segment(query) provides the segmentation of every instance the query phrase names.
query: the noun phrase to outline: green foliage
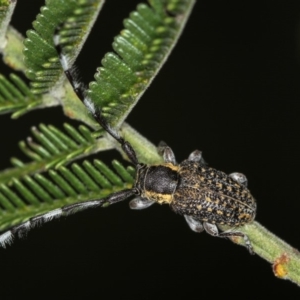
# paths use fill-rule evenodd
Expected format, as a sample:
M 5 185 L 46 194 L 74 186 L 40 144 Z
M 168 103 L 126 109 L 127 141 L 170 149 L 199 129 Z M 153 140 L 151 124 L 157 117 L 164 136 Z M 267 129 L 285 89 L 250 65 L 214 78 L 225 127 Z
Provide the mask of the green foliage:
M 14 9 L 15 5 L 15 1 L 9 0 L 0 0 L 0 43 L 2 43 L 3 42 L 4 34 L 7 29 L 7 26 L 11 17 L 13 9 Z
M 132 167 L 126 168 L 116 160 L 112 162 L 113 170 L 98 159 L 92 163 L 86 160 L 81 163 L 73 163 L 76 159 L 85 157 L 98 152 L 114 148 L 120 150 L 118 145 L 105 135 L 101 136 L 87 127 L 82 125 L 77 129 L 65 123 L 63 131 L 51 125 L 41 124 L 37 127 L 32 127 L 32 137 L 20 142 L 19 146 L 30 162 L 24 162 L 16 158 L 10 159 L 14 167 L 0 172 L 0 230 L 3 231 L 12 226 L 17 225 L 33 217 L 72 203 L 105 197 L 111 193 L 131 187 L 134 181 L 135 171 Z M 4 62 L 15 71 L 23 71 L 31 82 L 28 86 L 17 74 L 11 74 L 8 78 L 0 74 L 0 114 L 13 113 L 11 118 L 16 118 L 34 109 L 58 105 L 62 106 L 66 116 L 79 120 L 94 129 L 100 126 L 89 116 L 83 104 L 79 101 L 65 77 L 55 50 L 53 40 L 54 34 L 58 33 L 64 52 L 71 64 L 75 61 L 98 15 L 104 1 L 100 0 L 47 0 L 33 23 L 33 29 L 27 31 L 26 40 L 9 23 L 17 1 L 13 0 L 0 0 L 0 50 Z M 101 108 L 109 123 L 116 127 L 122 126 L 122 135 L 136 150 L 139 161 L 152 164 L 160 162 L 161 158 L 152 144 L 123 122 L 162 66 L 180 35 L 196 0 L 149 0 L 149 4 L 139 4 L 124 22 L 124 28 L 114 40 L 112 46 L 114 51 L 106 54 L 95 76 L 95 81 L 89 84 L 88 95 L 97 107 Z M 272 263 L 276 275 L 280 278 L 289 279 L 300 285 L 300 258 L 298 252 L 257 223 L 254 222 L 238 229 L 249 237 L 256 253 Z M 244 243 L 242 239 L 235 238 L 233 242 Z M 229 228 L 219 226 L 222 231 Z
M 68 124 L 64 124 L 64 128 L 67 134 L 52 125 L 47 126 L 41 123 L 37 128 L 33 126 L 31 130 L 34 138 L 28 137 L 26 142 L 22 140 L 19 144 L 19 146 L 22 151 L 31 161 L 27 163 L 22 162 L 20 159 L 16 158 L 11 159 L 14 168 L 8 169 L 0 173 L 0 183 L 10 183 L 11 180 L 17 178 L 21 178 L 25 175 L 36 174 L 34 173 L 42 172 L 51 168 L 57 168 L 68 163 L 77 158 L 91 154 L 98 151 L 98 147 L 102 150 L 110 148 L 109 143 L 102 139 L 96 140 L 91 131 L 86 126 L 82 125 L 77 129 Z
M 74 1 L 47 0 L 45 6 L 41 8 L 41 12 L 33 23 L 34 30 L 27 31 L 27 38 L 24 42 L 25 47 L 24 49 L 25 63 L 28 69 L 26 73 L 27 77 L 31 80 L 32 91 L 36 94 L 41 94 L 46 92 L 53 87 L 63 74 L 54 46 L 53 39 L 54 33 L 58 28 L 61 37 L 60 41 L 66 53 L 70 58 L 70 64 L 74 61 L 81 49 L 82 45 L 85 40 L 88 33 L 101 6 L 103 1 L 93 0 L 72 0 Z
M 0 23 L 2 23 L 6 16 L 8 8 L 9 8 L 9 1 L 7 1 L 1 0 L 0 3 Z
M 38 106 L 42 103 L 41 99 L 37 98 L 21 78 L 14 74 L 10 74 L 10 80 L 6 79 L 3 75 L 0 74 L 0 114 L 2 114 L 15 111 L 15 112 L 12 116 L 13 118 L 17 117 L 21 115 L 27 111 Z
M 10 184 L 0 183 L 0 230 L 4 230 L 13 225 L 23 222 L 32 217 L 71 203 L 93 199 L 99 199 L 119 190 L 131 187 L 133 182 L 132 169 L 127 170 L 119 161 L 113 161 L 114 172 L 99 160 L 95 160 L 92 165 L 89 161 L 85 161 L 81 164 L 73 163 L 69 168 L 62 166 L 53 171 L 53 169 L 43 174 L 36 174 L 32 176 L 26 175 L 21 178 L 23 179 L 12 178 Z
M 95 76 L 96 81 L 90 84 L 89 96 L 96 105 L 102 108 L 103 112 L 106 117 L 112 124 L 119 125 L 126 117 L 132 108 L 136 103 L 162 65 L 173 46 L 181 30 L 182 22 L 177 18 L 182 12 L 183 6 L 188 7 L 190 1 L 166 1 L 157 0 L 149 2 L 152 5 L 141 4 L 137 6 L 137 10 L 131 13 L 129 18 L 124 20 L 124 25 L 125 29 L 114 39 L 113 48 L 116 53 L 107 53 L 102 61 L 103 67 L 99 68 Z
M 64 124 L 64 130 L 48 125 L 41 124 L 31 129 L 32 136 L 18 145 L 30 161 L 24 162 L 17 158 L 10 159 L 14 167 L 0 172 L 0 230 L 4 230 L 10 226 L 18 224 L 32 217 L 67 204 L 103 197 L 132 185 L 135 172 L 133 168 L 126 168 L 116 160 L 112 162 L 113 170 L 97 160 L 92 164 L 87 160 L 82 163 L 73 163 L 76 159 L 86 157 L 97 152 L 120 147 L 105 135 L 101 137 L 102 131 L 96 132 L 83 125 L 75 128 L 68 124 Z M 77 98 L 65 77 L 56 52 L 53 39 L 56 34 L 70 65 L 75 61 L 98 15 L 103 3 L 101 0 L 47 0 L 33 23 L 33 29 L 27 31 L 26 39 L 8 25 L 15 2 L 5 1 L 6 8 L 0 11 L 2 23 L 0 31 L 0 47 L 5 61 L 12 69 L 24 71 L 30 81 L 29 86 L 18 76 L 12 74 L 7 78 L 0 74 L 0 113 L 13 113 L 11 117 L 16 118 L 33 109 L 62 105 L 66 116 L 76 119 L 98 130 L 99 126 L 90 116 L 84 106 Z M 139 4 L 124 22 L 124 28 L 114 40 L 112 47 L 114 51 L 106 54 L 95 76 L 95 81 L 90 84 L 88 94 L 97 107 L 100 107 L 111 125 L 120 126 L 161 67 L 175 44 L 183 28 L 195 1 L 191 0 L 152 0 L 147 4 Z M 153 163 L 161 160 L 154 146 L 126 124 L 121 132 L 135 148 L 140 161 Z M 24 43 L 23 54 L 20 45 Z M 22 54 L 26 65 L 23 65 Z

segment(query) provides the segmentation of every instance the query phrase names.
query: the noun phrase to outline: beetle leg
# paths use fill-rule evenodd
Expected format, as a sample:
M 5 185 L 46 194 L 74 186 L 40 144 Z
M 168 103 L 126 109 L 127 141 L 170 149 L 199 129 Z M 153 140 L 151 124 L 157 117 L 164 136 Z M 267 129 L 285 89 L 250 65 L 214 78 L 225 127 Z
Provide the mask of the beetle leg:
M 254 255 L 255 254 L 253 250 L 253 248 L 249 239 L 248 236 L 241 232 L 237 232 L 233 231 L 234 232 L 226 231 L 225 232 L 221 232 L 219 235 L 219 237 L 236 237 L 238 236 L 243 238 L 246 247 L 250 253 L 250 254 Z
M 184 217 L 190 228 L 192 230 L 198 233 L 202 232 L 204 229 L 202 223 L 198 220 L 188 215 L 184 215 Z
M 188 159 L 189 161 L 201 163 L 201 164 L 206 165 L 206 163 L 202 156 L 202 151 L 197 150 L 193 151 L 189 156 Z
M 246 186 L 247 188 L 248 182 L 247 178 L 244 174 L 236 172 L 234 173 L 229 174 L 230 177 L 234 180 L 240 184 Z
M 214 224 L 209 223 L 207 222 L 203 222 L 203 226 L 206 232 L 209 234 L 213 236 L 219 236 L 219 234 L 217 226 Z
M 222 237 L 241 237 L 244 239 L 245 245 L 249 252 L 253 255 L 254 253 L 253 248 L 249 239 L 248 236 L 241 232 L 235 231 L 227 231 L 219 233 L 217 226 L 214 224 L 212 224 L 205 222 L 204 221 L 203 226 L 207 233 L 213 236 Z
M 160 141 L 157 147 L 157 152 L 158 150 L 159 155 L 163 156 L 164 149 L 168 146 L 164 141 Z
M 173 165 L 177 165 L 176 159 L 174 154 L 172 150 L 165 142 L 161 141 L 158 146 L 158 153 L 163 156 L 164 162 L 168 163 L 172 163 Z
M 149 207 L 155 203 L 155 201 L 152 201 L 141 197 L 137 197 L 135 198 L 129 202 L 130 209 L 139 210 L 145 209 Z
M 189 156 L 188 159 L 190 161 L 196 162 L 200 162 L 202 158 L 202 152 L 198 150 L 193 151 Z

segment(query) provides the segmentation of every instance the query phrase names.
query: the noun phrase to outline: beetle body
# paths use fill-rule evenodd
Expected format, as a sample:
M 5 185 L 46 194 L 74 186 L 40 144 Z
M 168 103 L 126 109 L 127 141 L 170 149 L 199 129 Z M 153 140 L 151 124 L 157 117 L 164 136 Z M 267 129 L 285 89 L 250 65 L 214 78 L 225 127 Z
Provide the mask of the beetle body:
M 180 177 L 178 185 L 173 197 L 173 200 L 170 204 L 173 210 L 178 213 L 184 215 L 189 215 L 204 222 L 209 222 L 215 224 L 234 226 L 239 226 L 250 222 L 254 219 L 256 211 L 256 203 L 246 186 L 240 184 L 225 173 L 209 167 L 186 160 L 179 167 L 178 173 Z
M 169 204 L 174 212 L 183 215 L 188 215 L 200 221 L 223 225 L 234 226 L 240 226 L 250 222 L 254 219 L 256 211 L 256 203 L 250 192 L 245 185 L 239 183 L 223 172 L 217 170 L 209 167 L 204 164 L 186 160 L 177 166 L 169 163 L 160 165 L 148 166 L 144 165 L 138 172 L 135 186 L 140 192 L 142 198 L 162 204 Z
M 208 233 L 214 236 L 225 237 L 243 237 L 248 250 L 253 253 L 251 244 L 247 236 L 243 233 L 233 228 L 244 225 L 253 221 L 256 214 L 256 202 L 247 187 L 247 179 L 243 174 L 235 173 L 228 175 L 223 172 L 207 166 L 202 157 L 200 151 L 196 150 L 190 155 L 188 159 L 177 165 L 173 151 L 167 146 L 163 146 L 161 150 L 165 163 L 157 165 L 148 165 L 139 164 L 137 167 L 137 175 L 134 188 L 139 196 L 130 202 L 131 209 L 141 209 L 146 208 L 154 203 L 165 204 L 169 204 L 172 210 L 177 213 L 184 216 L 191 229 L 196 232 L 201 232 L 204 230 Z M 227 225 L 234 229 L 219 233 L 217 225 Z

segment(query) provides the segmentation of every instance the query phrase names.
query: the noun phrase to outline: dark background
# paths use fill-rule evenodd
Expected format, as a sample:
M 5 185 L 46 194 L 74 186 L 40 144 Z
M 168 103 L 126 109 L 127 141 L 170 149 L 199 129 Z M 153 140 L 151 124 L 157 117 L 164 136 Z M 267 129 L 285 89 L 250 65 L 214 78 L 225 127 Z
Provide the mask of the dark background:
M 247 175 L 250 189 L 257 200 L 258 206 L 257 221 L 296 248 L 300 249 L 299 228 L 299 215 L 300 203 L 299 190 L 300 146 L 299 142 L 300 54 L 300 1 L 223 2 L 211 1 L 198 1 L 178 44 L 162 70 L 132 112 L 127 121 L 142 134 L 155 144 L 164 139 L 173 149 L 179 162 L 187 157 L 192 150 L 201 149 L 206 160 L 211 166 L 229 173 L 239 171 Z M 45 297 L 78 297 L 106 299 L 143 299 L 182 298 L 197 299 L 223 297 L 252 299 L 263 291 L 270 296 L 284 296 L 289 300 L 300 292 L 293 283 L 274 278 L 269 263 L 256 256 L 251 256 L 245 249 L 225 240 L 211 237 L 205 233 L 198 235 L 189 229 L 183 218 L 171 212 L 167 206 L 156 205 L 144 211 L 130 211 L 127 201 L 106 210 L 89 211 L 52 223 L 31 231 L 27 239 L 16 242 L 6 250 L 0 249 L 0 277 L 1 299 L 38 296 Z M 104 54 L 111 49 L 111 43 L 122 27 L 122 21 L 135 7 L 138 1 L 108 0 L 77 62 L 85 82 L 91 81 L 96 68 Z M 30 135 L 29 127 L 41 123 L 60 125 L 67 120 L 58 107 L 46 110 L 34 111 L 13 122 L 8 115 L 0 117 L 1 138 L 1 168 L 9 167 L 8 159 L 12 156 L 23 157 L 16 143 Z M 28 0 L 18 2 L 12 24 L 25 35 L 44 1 Z M 111 156 L 104 155 L 105 159 L 121 157 L 115 151 Z M 8 69 L 1 63 L 1 70 L 4 74 Z

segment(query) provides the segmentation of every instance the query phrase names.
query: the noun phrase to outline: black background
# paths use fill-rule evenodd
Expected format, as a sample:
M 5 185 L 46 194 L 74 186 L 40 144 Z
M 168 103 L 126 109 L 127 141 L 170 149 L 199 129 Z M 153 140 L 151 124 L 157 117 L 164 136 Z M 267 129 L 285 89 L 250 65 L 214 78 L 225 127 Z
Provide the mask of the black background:
M 202 149 L 206 161 L 212 166 L 228 173 L 238 171 L 245 173 L 249 181 L 249 187 L 258 202 L 257 221 L 295 247 L 300 249 L 299 228 L 299 215 L 300 203 L 299 190 L 300 146 L 299 142 L 300 54 L 300 1 L 221 2 L 215 1 L 198 1 L 177 46 L 159 74 L 126 121 L 154 143 L 164 140 L 172 147 L 179 162 L 187 157 L 192 150 Z M 245 249 L 225 240 L 211 237 L 206 234 L 197 235 L 188 228 L 183 218 L 171 212 L 167 206 L 156 205 L 144 211 L 130 211 L 127 201 L 104 210 L 89 211 L 48 224 L 31 232 L 27 239 L 16 242 L 6 250 L 0 249 L 0 277 L 1 299 L 11 299 L 19 297 L 78 297 L 106 299 L 159 299 L 167 297 L 197 299 L 223 297 L 252 299 L 263 291 L 270 296 L 283 296 L 287 299 L 293 299 L 299 292 L 296 286 L 290 282 L 277 279 L 273 276 L 270 264 L 256 255 L 252 257 Z M 77 62 L 85 82 L 91 81 L 96 68 L 104 54 L 111 49 L 111 42 L 122 27 L 122 21 L 135 7 L 138 1 L 108 0 Z M 46 110 L 34 111 L 17 120 L 11 121 L 8 115 L 1 116 L 1 169 L 9 167 L 9 156 L 23 157 L 16 143 L 30 135 L 29 127 L 40 123 L 60 125 L 66 120 L 59 107 Z M 25 35 L 44 1 L 30 0 L 18 2 L 12 24 Z M 121 158 L 117 152 L 104 155 L 104 159 Z M 1 63 L 2 74 L 8 69 Z

